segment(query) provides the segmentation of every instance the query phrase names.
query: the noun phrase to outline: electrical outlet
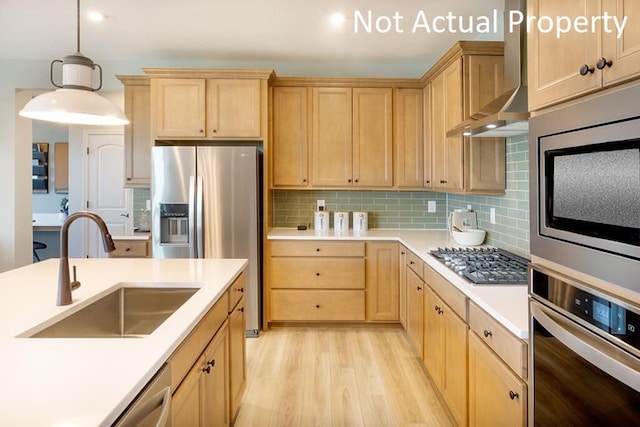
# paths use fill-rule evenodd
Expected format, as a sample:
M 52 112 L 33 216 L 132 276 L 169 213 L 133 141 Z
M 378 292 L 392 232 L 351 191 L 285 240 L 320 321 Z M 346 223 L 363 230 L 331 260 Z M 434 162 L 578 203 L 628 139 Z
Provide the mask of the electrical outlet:
M 495 208 L 490 208 L 490 223 L 492 224 L 496 224 L 496 215 Z
M 467 211 L 472 211 L 472 205 L 468 204 L 467 203 L 466 209 L 467 207 Z
M 325 200 L 317 200 L 317 211 L 324 210 L 325 210 Z
M 428 201 L 428 208 L 427 212 L 431 213 L 435 213 L 437 210 L 437 208 L 436 201 Z

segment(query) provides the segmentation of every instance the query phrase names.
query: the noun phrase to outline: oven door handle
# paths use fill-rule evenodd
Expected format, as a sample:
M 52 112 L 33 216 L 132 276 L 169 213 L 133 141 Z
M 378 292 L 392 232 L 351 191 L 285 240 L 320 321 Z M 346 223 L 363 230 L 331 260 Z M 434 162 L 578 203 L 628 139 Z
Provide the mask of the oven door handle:
M 536 302 L 532 301 L 530 306 L 531 314 L 543 327 L 562 343 L 584 359 L 616 379 L 640 393 L 640 360 L 585 329 L 564 318 Z M 533 344 L 535 348 L 535 339 Z

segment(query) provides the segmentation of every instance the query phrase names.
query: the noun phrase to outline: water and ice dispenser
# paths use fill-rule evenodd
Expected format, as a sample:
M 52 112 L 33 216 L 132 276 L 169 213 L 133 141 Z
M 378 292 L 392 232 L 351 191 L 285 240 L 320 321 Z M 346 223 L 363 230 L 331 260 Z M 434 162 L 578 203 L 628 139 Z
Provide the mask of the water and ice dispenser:
M 160 240 L 161 244 L 170 244 L 189 243 L 189 204 L 172 204 L 160 203 Z

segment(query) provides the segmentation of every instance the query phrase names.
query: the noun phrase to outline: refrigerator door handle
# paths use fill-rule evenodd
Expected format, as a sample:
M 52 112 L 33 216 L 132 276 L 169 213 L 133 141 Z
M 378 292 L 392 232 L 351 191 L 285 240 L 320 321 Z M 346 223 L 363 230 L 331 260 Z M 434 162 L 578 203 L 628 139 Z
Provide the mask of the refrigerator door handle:
M 203 224 L 203 180 L 202 176 L 198 176 L 196 183 L 197 192 L 196 197 L 196 240 L 197 258 L 204 258 L 204 247 Z
M 190 176 L 189 181 L 189 199 L 188 220 L 189 228 L 188 232 L 189 250 L 189 258 L 196 258 L 196 204 L 196 176 Z

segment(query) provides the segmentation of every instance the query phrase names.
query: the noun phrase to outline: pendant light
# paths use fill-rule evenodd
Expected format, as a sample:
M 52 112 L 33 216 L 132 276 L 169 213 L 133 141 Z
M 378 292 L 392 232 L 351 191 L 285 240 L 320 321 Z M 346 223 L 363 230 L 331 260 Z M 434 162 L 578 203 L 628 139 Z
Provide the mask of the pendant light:
M 50 66 L 50 79 L 52 84 L 59 89 L 38 96 L 29 101 L 19 113 L 21 116 L 33 119 L 62 123 L 88 125 L 124 125 L 129 123 L 121 109 L 111 101 L 95 93 L 102 87 L 102 68 L 80 52 L 80 0 L 77 0 L 77 52 L 66 56 L 61 60 L 53 60 Z M 54 64 L 62 63 L 62 85 L 56 84 L 53 77 Z M 100 81 L 97 88 L 93 88 L 92 76 L 97 67 L 99 71 Z

